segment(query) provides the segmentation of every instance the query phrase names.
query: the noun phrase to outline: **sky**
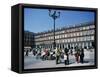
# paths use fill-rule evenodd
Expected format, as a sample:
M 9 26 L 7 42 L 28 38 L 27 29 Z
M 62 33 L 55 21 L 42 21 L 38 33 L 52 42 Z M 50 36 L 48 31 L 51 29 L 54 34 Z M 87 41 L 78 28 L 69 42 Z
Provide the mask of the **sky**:
M 52 17 L 49 16 L 49 12 L 48 9 L 40 9 L 28 8 L 24 8 L 24 30 L 27 31 L 34 32 L 34 33 L 46 31 L 53 29 L 53 21 Z M 81 23 L 94 21 L 95 17 L 94 19 L 95 14 L 94 16 L 95 13 L 94 12 L 82 11 L 78 11 L 64 10 L 58 10 L 56 11 L 60 11 L 60 18 L 57 18 L 56 21 L 56 26 L 55 24 L 56 28 L 60 28 L 66 26 L 66 27 L 70 25 L 71 26 L 76 25 L 74 24 L 79 24 Z

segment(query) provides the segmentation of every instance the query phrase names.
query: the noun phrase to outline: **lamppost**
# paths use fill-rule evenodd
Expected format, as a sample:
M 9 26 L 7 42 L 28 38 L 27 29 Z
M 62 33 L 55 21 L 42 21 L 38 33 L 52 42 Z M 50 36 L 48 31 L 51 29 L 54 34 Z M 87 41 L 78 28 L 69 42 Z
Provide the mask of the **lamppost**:
M 55 10 L 53 10 L 49 9 L 49 16 L 53 18 L 54 23 L 53 27 L 54 25 L 54 31 L 53 29 L 54 37 L 53 48 L 55 49 L 56 48 L 55 35 L 55 20 L 60 17 L 60 12 L 58 12 Z

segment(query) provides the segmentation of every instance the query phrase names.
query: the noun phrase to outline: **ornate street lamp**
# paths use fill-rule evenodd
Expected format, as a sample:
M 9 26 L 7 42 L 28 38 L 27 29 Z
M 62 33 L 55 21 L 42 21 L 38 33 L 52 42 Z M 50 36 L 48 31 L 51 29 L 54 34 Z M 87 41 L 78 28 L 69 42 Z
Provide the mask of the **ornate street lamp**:
M 53 48 L 55 49 L 56 48 L 55 35 L 55 20 L 60 17 L 60 12 L 58 12 L 55 10 L 53 10 L 49 9 L 49 16 L 53 18 L 54 23 L 53 27 L 54 25 L 54 31 L 53 29 L 54 37 Z

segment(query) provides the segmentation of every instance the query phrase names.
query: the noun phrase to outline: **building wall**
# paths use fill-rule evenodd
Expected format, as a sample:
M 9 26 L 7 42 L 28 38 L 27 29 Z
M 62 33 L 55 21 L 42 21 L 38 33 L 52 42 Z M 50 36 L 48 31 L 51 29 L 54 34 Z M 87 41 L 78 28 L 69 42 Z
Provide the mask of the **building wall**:
M 62 48 L 69 47 L 67 46 L 73 47 L 77 46 L 85 48 L 83 47 L 90 47 L 92 46 L 92 42 L 94 42 L 95 27 L 96 26 L 92 23 L 87 23 L 85 24 L 81 24 L 76 26 L 70 27 L 66 27 L 68 28 L 64 27 L 56 30 L 55 34 L 56 44 L 57 47 Z M 35 37 L 34 41 L 35 39 L 35 45 L 38 47 L 49 48 L 53 48 L 54 37 L 53 30 L 45 32 L 36 33 L 34 37 Z
M 34 47 L 33 46 L 35 45 L 34 38 L 34 33 L 28 31 L 24 31 L 24 46 Z

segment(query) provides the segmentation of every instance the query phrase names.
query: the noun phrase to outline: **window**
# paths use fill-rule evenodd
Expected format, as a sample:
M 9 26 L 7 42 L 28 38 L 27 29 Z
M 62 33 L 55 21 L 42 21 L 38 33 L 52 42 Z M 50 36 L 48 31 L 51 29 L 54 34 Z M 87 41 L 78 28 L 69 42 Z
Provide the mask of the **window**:
M 82 30 L 82 27 L 80 27 L 79 30 Z
M 61 35 L 59 35 L 59 38 L 61 38 Z
M 59 40 L 56 40 L 57 43 L 59 43 Z
M 69 37 L 71 37 L 71 33 L 67 35 L 69 35 Z
M 87 31 L 83 31 L 82 34 L 83 35 L 87 35 Z
M 79 36 L 79 32 L 77 32 L 77 36 Z
M 64 38 L 64 34 L 62 34 L 62 38 Z
M 51 36 L 51 39 L 53 39 L 53 36 Z
M 60 41 L 59 39 L 59 43 L 62 43 L 61 39 Z
M 73 41 L 76 42 L 76 38 L 75 37 Z
M 83 41 L 83 37 L 80 37 L 79 40 L 82 41 Z
M 93 40 L 94 40 L 94 36 L 91 36 L 90 39 Z
M 78 36 L 77 41 L 80 41 L 79 37 Z
M 75 31 L 75 29 L 74 29 L 71 31 Z
M 70 39 L 68 39 L 68 42 L 70 42 Z
M 86 41 L 86 37 L 84 37 L 84 41 Z
M 90 33 L 93 34 L 94 34 L 94 30 L 90 30 Z
M 71 38 L 70 41 L 73 42 L 73 38 Z
M 67 30 L 67 32 L 70 32 L 70 30 Z
M 59 37 L 59 35 L 57 35 L 57 40 Z
M 64 43 L 64 39 L 62 39 L 62 43 Z
M 90 40 L 90 36 L 87 36 L 87 40 L 89 41 Z
M 67 37 L 69 37 L 69 34 L 67 34 Z
M 67 37 L 67 34 L 65 34 L 65 37 Z
M 76 33 L 73 33 L 73 36 L 76 36 Z
M 73 33 L 71 33 L 71 37 L 73 37 Z
M 48 37 L 49 39 L 50 41 L 50 37 Z
M 82 36 L 82 32 L 80 32 L 80 36 Z
M 88 31 L 89 27 L 89 26 L 87 26 L 86 28 Z
M 95 28 L 95 25 L 91 25 L 90 28 L 91 29 Z
M 67 42 L 67 39 L 65 39 L 65 42 Z
M 55 39 L 57 39 L 57 36 L 55 36 Z

